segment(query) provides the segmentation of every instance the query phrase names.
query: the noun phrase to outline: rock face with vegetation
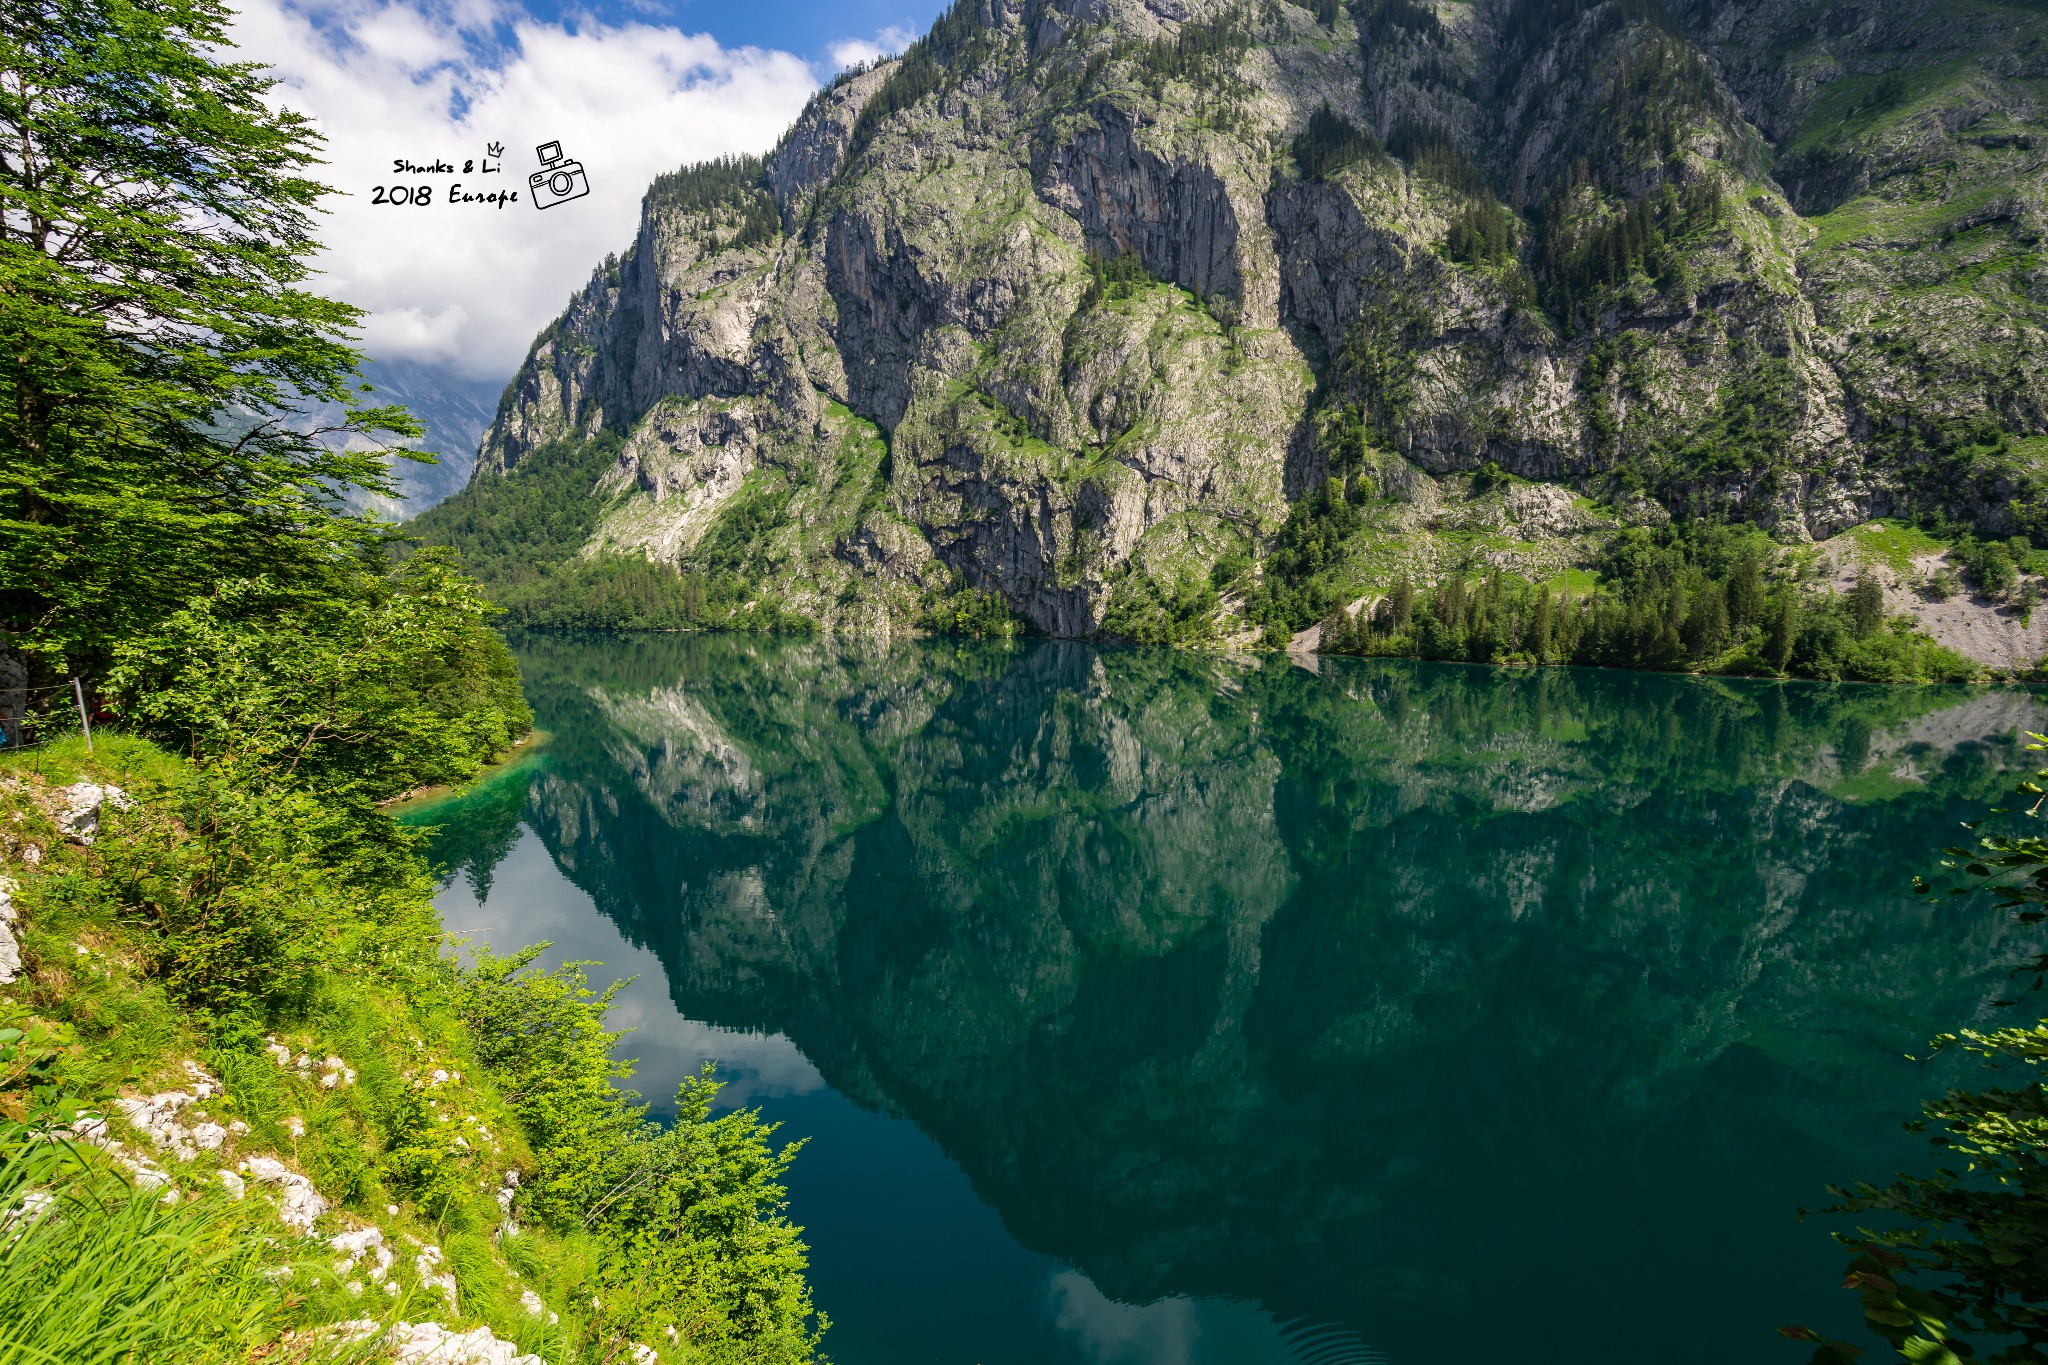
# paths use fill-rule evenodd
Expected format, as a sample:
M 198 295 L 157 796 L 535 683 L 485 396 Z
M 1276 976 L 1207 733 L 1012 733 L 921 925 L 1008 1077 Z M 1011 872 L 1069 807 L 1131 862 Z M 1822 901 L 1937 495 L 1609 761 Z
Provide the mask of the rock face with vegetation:
M 2048 20 L 2026 5 L 1891 0 L 1824 11 L 1766 0 L 1659 6 L 1634 0 L 1255 0 L 961 0 L 903 58 L 846 76 L 819 94 L 770 156 L 687 168 L 650 188 L 638 234 L 538 340 L 498 409 L 469 489 L 419 525 L 460 547 L 509 600 L 586 600 L 597 619 L 626 619 L 662 600 L 691 622 L 803 617 L 833 627 L 976 626 L 1015 616 L 1046 633 L 1186 641 L 1291 632 L 1397 580 L 1496 569 L 1540 584 L 1591 562 L 1615 527 L 1701 518 L 1752 523 L 1785 545 L 1826 538 L 1883 515 L 1994 539 L 2048 535 L 2040 94 Z

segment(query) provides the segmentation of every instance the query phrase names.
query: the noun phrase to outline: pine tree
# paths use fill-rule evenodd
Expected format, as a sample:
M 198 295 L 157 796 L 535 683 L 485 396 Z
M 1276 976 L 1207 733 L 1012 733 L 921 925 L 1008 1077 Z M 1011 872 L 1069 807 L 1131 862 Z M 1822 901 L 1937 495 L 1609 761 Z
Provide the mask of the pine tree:
M 1791 591 L 1787 589 L 1779 593 L 1776 611 L 1769 622 L 1764 649 L 1764 658 L 1778 674 L 1787 673 L 1793 654 L 1796 636 L 1796 605 Z
M 1860 572 L 1850 595 L 1850 604 L 1857 638 L 1869 638 L 1882 628 L 1884 620 L 1884 599 L 1882 587 L 1870 570 L 1866 568 Z

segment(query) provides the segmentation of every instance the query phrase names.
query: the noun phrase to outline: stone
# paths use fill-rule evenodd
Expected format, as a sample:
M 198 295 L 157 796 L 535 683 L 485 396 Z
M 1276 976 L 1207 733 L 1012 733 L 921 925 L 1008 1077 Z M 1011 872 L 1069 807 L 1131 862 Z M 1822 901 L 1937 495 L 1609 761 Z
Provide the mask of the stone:
M 274 1157 L 257 1156 L 240 1163 L 240 1169 L 259 1182 L 277 1187 L 280 1191 L 279 1216 L 286 1225 L 304 1233 L 311 1233 L 317 1220 L 327 1211 L 327 1202 L 306 1176 L 292 1171 Z
M 13 928 L 19 922 L 19 912 L 12 901 L 19 885 L 10 878 L 0 877 L 0 985 L 10 984 L 19 978 L 23 968 L 20 947 Z
M 110 806 L 116 811 L 126 811 L 135 808 L 136 803 L 116 785 L 81 781 L 58 790 L 57 795 L 62 803 L 52 816 L 60 833 L 83 845 L 91 845 L 99 832 L 103 811 Z

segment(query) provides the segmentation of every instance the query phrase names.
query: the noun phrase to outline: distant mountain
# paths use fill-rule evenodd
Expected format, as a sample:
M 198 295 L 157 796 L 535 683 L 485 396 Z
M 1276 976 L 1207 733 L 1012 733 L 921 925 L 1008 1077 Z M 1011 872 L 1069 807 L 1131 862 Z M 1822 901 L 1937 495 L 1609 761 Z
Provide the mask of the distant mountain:
M 360 372 L 374 390 L 367 397 L 371 402 L 403 404 L 425 427 L 424 437 L 411 445 L 438 456 L 435 465 L 397 459 L 394 463 L 400 497 L 387 498 L 358 493 L 350 499 L 351 505 L 399 520 L 417 514 L 458 492 L 468 482 L 483 436 L 490 426 L 504 380 L 473 380 L 444 368 L 402 358 L 366 361 Z M 351 437 L 354 448 L 374 448 L 364 437 Z M 309 415 L 316 423 L 325 419 L 322 410 Z
M 536 341 L 486 434 L 476 479 L 421 529 L 540 580 L 603 570 L 601 551 L 681 569 L 735 619 L 769 606 L 839 628 L 918 627 L 991 597 L 1051 635 L 1115 633 L 1119 619 L 1186 599 L 1231 638 L 1264 594 L 1288 629 L 1406 575 L 1426 582 L 1477 566 L 1542 581 L 1592 562 L 1620 527 L 1697 516 L 1753 522 L 1787 543 L 1824 538 L 1877 516 L 1937 517 L 1981 535 L 2048 537 L 2048 178 L 2044 173 L 2048 14 L 2039 4 L 1712 0 L 961 0 L 906 55 L 822 90 L 770 157 L 687 168 L 650 188 L 638 233 Z

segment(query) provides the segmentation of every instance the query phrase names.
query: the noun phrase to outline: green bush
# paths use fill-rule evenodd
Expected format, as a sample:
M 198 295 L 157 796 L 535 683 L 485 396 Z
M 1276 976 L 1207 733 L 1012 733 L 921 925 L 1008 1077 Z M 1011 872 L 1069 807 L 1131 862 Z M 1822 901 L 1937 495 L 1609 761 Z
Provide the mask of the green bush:
M 455 573 L 446 553 L 422 553 L 380 576 L 363 576 L 348 595 L 290 593 L 263 579 L 223 583 L 211 596 L 192 600 L 150 632 L 122 642 L 107 685 L 125 718 L 255 791 L 273 785 L 352 800 L 382 800 L 417 786 L 464 781 L 529 729 L 531 721 L 508 650 L 484 624 L 493 611 L 474 584 Z
M 769 1146 L 775 1129 L 751 1109 L 710 1117 L 717 1088 L 710 1065 L 679 1088 L 675 1121 L 666 1128 L 646 1120 L 644 1106 L 612 1083 L 631 1074 L 611 1053 L 618 1036 L 603 1027 L 615 991 L 593 993 L 575 964 L 545 974 L 531 969 L 538 947 L 505 959 L 484 953 L 460 983 L 460 1007 L 484 1063 L 507 1093 L 539 1168 L 528 1215 L 561 1232 L 594 1231 L 599 1245 L 591 1339 L 661 1340 L 671 1328 L 710 1362 L 809 1361 L 827 1324 L 811 1310 L 800 1231 L 784 1218 L 781 1177 L 801 1145 Z

